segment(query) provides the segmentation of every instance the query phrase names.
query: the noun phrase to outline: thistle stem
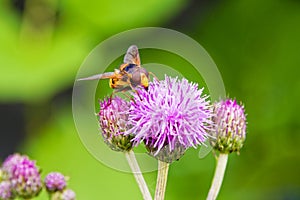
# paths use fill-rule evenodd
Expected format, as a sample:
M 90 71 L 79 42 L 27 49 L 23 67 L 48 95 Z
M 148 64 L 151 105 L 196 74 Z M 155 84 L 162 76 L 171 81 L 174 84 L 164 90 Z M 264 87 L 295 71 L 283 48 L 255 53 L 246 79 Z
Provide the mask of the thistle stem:
M 221 187 L 224 175 L 225 172 L 228 159 L 228 154 L 224 154 L 220 153 L 218 158 L 217 161 L 217 165 L 216 167 L 214 176 L 211 187 L 210 189 L 206 200 L 215 200 L 217 197 Z
M 169 167 L 169 163 L 164 162 L 160 161 L 158 161 L 158 171 L 157 180 L 155 196 L 154 200 L 163 200 L 165 195 L 166 186 L 167 182 L 168 171 Z
M 143 199 L 146 200 L 152 200 L 152 198 L 147 185 L 145 181 L 141 171 L 140 169 L 134 153 L 131 149 L 130 151 L 125 153 L 126 158 L 133 173 L 140 190 L 143 196 Z

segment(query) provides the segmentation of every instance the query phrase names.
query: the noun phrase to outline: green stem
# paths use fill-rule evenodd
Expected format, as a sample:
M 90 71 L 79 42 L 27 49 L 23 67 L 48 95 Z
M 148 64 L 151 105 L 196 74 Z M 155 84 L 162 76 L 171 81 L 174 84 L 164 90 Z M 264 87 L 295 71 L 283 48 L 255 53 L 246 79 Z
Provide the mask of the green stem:
M 140 169 L 134 153 L 131 149 L 130 151 L 125 153 L 126 158 L 133 173 L 137 183 L 143 196 L 144 200 L 152 200 L 152 198 L 147 185 L 145 181 L 141 171 Z
M 158 161 L 158 171 L 157 180 L 155 196 L 154 200 L 163 200 L 165 195 L 166 186 L 167 182 L 168 171 L 169 167 L 169 163 L 164 162 L 160 161 Z
M 215 200 L 217 197 L 221 187 L 224 175 L 225 172 L 228 159 L 228 154 L 224 154 L 220 153 L 218 158 L 217 161 L 217 165 L 216 167 L 214 176 L 211 187 L 210 189 L 206 200 Z

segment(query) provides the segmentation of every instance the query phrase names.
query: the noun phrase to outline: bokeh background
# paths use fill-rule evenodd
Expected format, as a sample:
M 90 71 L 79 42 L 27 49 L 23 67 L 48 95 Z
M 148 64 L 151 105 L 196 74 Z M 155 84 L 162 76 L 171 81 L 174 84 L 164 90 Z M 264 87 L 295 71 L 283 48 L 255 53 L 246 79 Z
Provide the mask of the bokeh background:
M 71 177 L 68 185 L 76 191 L 79 200 L 100 199 L 141 199 L 142 197 L 132 175 L 116 171 L 100 163 L 89 154 L 80 141 L 73 122 L 71 105 L 72 89 L 76 73 L 84 59 L 95 46 L 108 37 L 125 30 L 145 26 L 156 26 L 170 28 L 188 35 L 198 41 L 210 54 L 216 63 L 222 75 L 228 95 L 244 102 L 248 115 L 248 129 L 246 143 L 239 156 L 235 154 L 230 155 L 229 161 L 219 199 L 300 199 L 300 158 L 299 153 L 300 137 L 299 108 L 300 77 L 300 0 L 246 0 L 242 1 L 200 0 L 148 0 L 144 1 L 132 0 L 125 1 L 117 0 L 108 1 L 50 0 L 1 0 L 0 5 L 0 83 L 0 156 L 1 160 L 13 152 L 28 154 L 32 159 L 36 159 L 43 170 L 43 176 L 49 171 L 60 171 Z M 199 149 L 190 149 L 181 160 L 171 165 L 166 195 L 166 199 L 205 199 L 213 176 L 215 161 L 211 153 L 203 159 L 198 158 Z M 160 63 L 159 53 L 151 54 L 141 51 L 142 59 Z M 156 173 L 152 172 L 145 175 L 151 191 L 155 191 Z M 172 65 L 177 60 L 170 55 L 169 59 L 164 58 L 161 63 Z M 189 68 L 179 61 L 185 74 L 189 74 Z M 47 199 L 46 193 L 42 193 L 37 199 Z

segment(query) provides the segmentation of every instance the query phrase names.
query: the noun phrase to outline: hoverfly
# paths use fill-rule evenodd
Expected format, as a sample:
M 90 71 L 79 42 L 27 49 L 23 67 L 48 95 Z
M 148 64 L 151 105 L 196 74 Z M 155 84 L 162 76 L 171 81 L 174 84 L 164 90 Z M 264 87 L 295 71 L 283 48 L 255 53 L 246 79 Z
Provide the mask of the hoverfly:
M 145 68 L 141 67 L 141 65 L 139 53 L 137 46 L 133 45 L 128 48 L 123 60 L 123 64 L 120 65 L 119 69 L 115 69 L 114 72 L 106 72 L 102 74 L 99 74 L 95 75 L 85 78 L 77 79 L 80 80 L 91 80 L 106 79 L 110 79 L 109 82 L 109 86 L 115 91 L 112 93 L 120 92 L 124 92 L 130 90 L 134 90 L 137 86 L 141 86 L 145 88 L 146 89 L 148 89 L 149 81 L 149 73 Z

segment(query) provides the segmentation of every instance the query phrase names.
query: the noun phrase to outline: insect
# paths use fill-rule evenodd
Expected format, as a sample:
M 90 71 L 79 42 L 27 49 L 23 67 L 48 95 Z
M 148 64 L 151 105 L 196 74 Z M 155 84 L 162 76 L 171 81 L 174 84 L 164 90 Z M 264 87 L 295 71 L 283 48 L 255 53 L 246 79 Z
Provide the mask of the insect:
M 139 53 L 137 46 L 133 45 L 128 48 L 128 49 L 124 57 L 123 64 L 120 65 L 119 69 L 115 69 L 114 72 L 108 72 L 101 74 L 94 75 L 89 77 L 78 79 L 79 81 L 84 80 L 92 80 L 105 79 L 109 79 L 109 86 L 115 91 L 112 93 L 120 92 L 124 92 L 130 90 L 134 90 L 137 86 L 141 86 L 145 88 L 146 90 L 148 89 L 149 81 L 149 73 L 145 68 L 141 67 L 141 65 Z

